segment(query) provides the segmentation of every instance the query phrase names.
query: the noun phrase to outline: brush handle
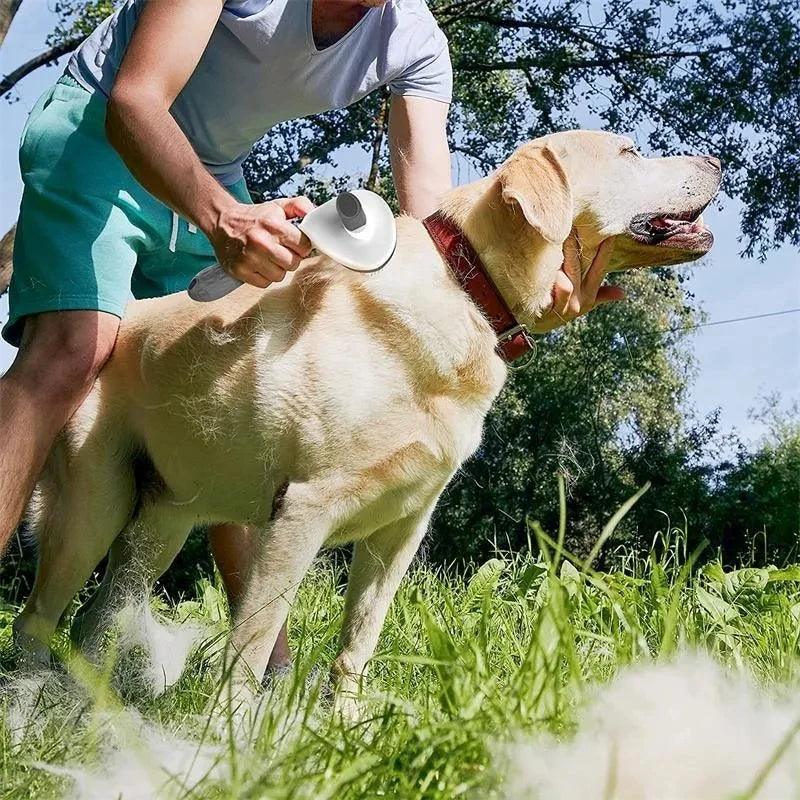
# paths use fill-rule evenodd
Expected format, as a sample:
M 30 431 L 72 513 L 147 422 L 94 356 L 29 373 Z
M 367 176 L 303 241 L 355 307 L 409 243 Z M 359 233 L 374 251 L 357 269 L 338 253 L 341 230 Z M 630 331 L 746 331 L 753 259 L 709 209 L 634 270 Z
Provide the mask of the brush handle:
M 216 264 L 202 270 L 193 278 L 188 287 L 188 294 L 191 299 L 200 302 L 210 302 L 222 298 L 240 286 L 242 282 L 229 274 Z

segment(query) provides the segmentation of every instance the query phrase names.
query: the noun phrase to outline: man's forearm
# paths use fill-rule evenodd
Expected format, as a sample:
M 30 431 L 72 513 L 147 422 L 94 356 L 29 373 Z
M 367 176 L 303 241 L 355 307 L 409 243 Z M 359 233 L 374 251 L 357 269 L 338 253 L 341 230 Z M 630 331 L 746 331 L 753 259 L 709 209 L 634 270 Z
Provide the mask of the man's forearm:
M 217 228 L 222 214 L 236 205 L 236 201 L 207 171 L 194 151 L 190 143 L 168 110 L 158 103 L 147 104 L 142 97 L 131 98 L 112 95 L 107 111 L 106 128 L 109 139 L 135 177 L 148 191 L 182 216 L 195 224 L 209 236 Z
M 442 135 L 440 143 L 428 143 L 423 152 L 409 148 L 411 153 L 395 146 L 392 159 L 396 190 L 401 211 L 420 220 L 434 212 L 438 208 L 442 198 L 452 187 L 450 164 L 450 155 L 445 138 Z
M 446 132 L 447 104 L 427 99 L 401 96 L 393 98 L 390 113 L 390 145 L 392 169 L 399 203 L 402 211 L 416 218 L 421 219 L 431 214 L 438 208 L 442 198 L 451 188 L 450 155 Z
M 436 211 L 442 198 L 452 187 L 449 171 L 445 174 L 432 174 L 426 171 L 410 169 L 404 172 L 401 185 L 397 187 L 398 201 L 402 212 L 418 219 L 423 219 Z

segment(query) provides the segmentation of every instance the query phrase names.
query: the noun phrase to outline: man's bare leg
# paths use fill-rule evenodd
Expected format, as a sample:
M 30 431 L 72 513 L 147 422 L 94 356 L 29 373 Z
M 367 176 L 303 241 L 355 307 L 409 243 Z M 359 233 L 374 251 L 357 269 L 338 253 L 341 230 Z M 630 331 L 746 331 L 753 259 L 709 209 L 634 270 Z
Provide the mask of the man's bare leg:
M 258 534 L 255 529 L 228 523 L 214 526 L 209 529 L 209 540 L 213 556 L 221 575 L 231 609 L 235 609 L 241 601 L 254 547 L 254 537 Z M 268 663 L 268 668 L 273 670 L 288 666 L 291 662 L 291 654 L 289 649 L 286 623 L 284 623 L 274 647 Z
M 112 314 L 95 311 L 63 311 L 38 314 L 27 319 L 21 346 L 13 364 L 0 380 L 0 556 L 3 552 L 25 509 L 54 439 L 89 392 L 99 371 L 113 350 L 120 320 Z

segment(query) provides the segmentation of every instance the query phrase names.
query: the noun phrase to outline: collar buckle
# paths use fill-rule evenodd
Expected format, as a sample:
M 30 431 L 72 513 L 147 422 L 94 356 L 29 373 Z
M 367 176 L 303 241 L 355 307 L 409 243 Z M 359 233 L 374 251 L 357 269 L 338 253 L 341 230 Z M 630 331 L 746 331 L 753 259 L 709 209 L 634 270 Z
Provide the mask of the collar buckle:
M 499 343 L 503 343 L 516 336 L 519 334 L 523 335 L 527 342 L 532 343 L 532 340 L 529 333 L 524 325 L 518 323 L 514 326 L 497 335 Z

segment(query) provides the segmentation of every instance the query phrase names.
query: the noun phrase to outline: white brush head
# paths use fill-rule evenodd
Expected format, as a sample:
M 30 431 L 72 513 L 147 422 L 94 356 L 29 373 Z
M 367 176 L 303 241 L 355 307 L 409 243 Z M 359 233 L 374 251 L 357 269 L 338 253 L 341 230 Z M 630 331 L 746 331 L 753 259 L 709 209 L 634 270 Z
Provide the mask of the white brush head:
M 380 196 L 368 190 L 357 190 L 344 193 L 311 211 L 298 225 L 316 249 L 349 269 L 360 272 L 374 272 L 384 267 L 394 255 L 397 239 L 395 219 L 390 207 Z M 218 264 L 200 271 L 191 281 L 188 288 L 189 297 L 198 302 L 208 302 L 220 299 L 241 285 L 241 281 L 225 272 Z
M 299 225 L 300 230 L 308 237 L 315 249 L 352 270 L 363 272 L 375 271 L 385 266 L 395 252 L 397 238 L 395 219 L 390 207 L 379 195 L 368 190 L 358 189 L 328 201 L 307 214 Z

